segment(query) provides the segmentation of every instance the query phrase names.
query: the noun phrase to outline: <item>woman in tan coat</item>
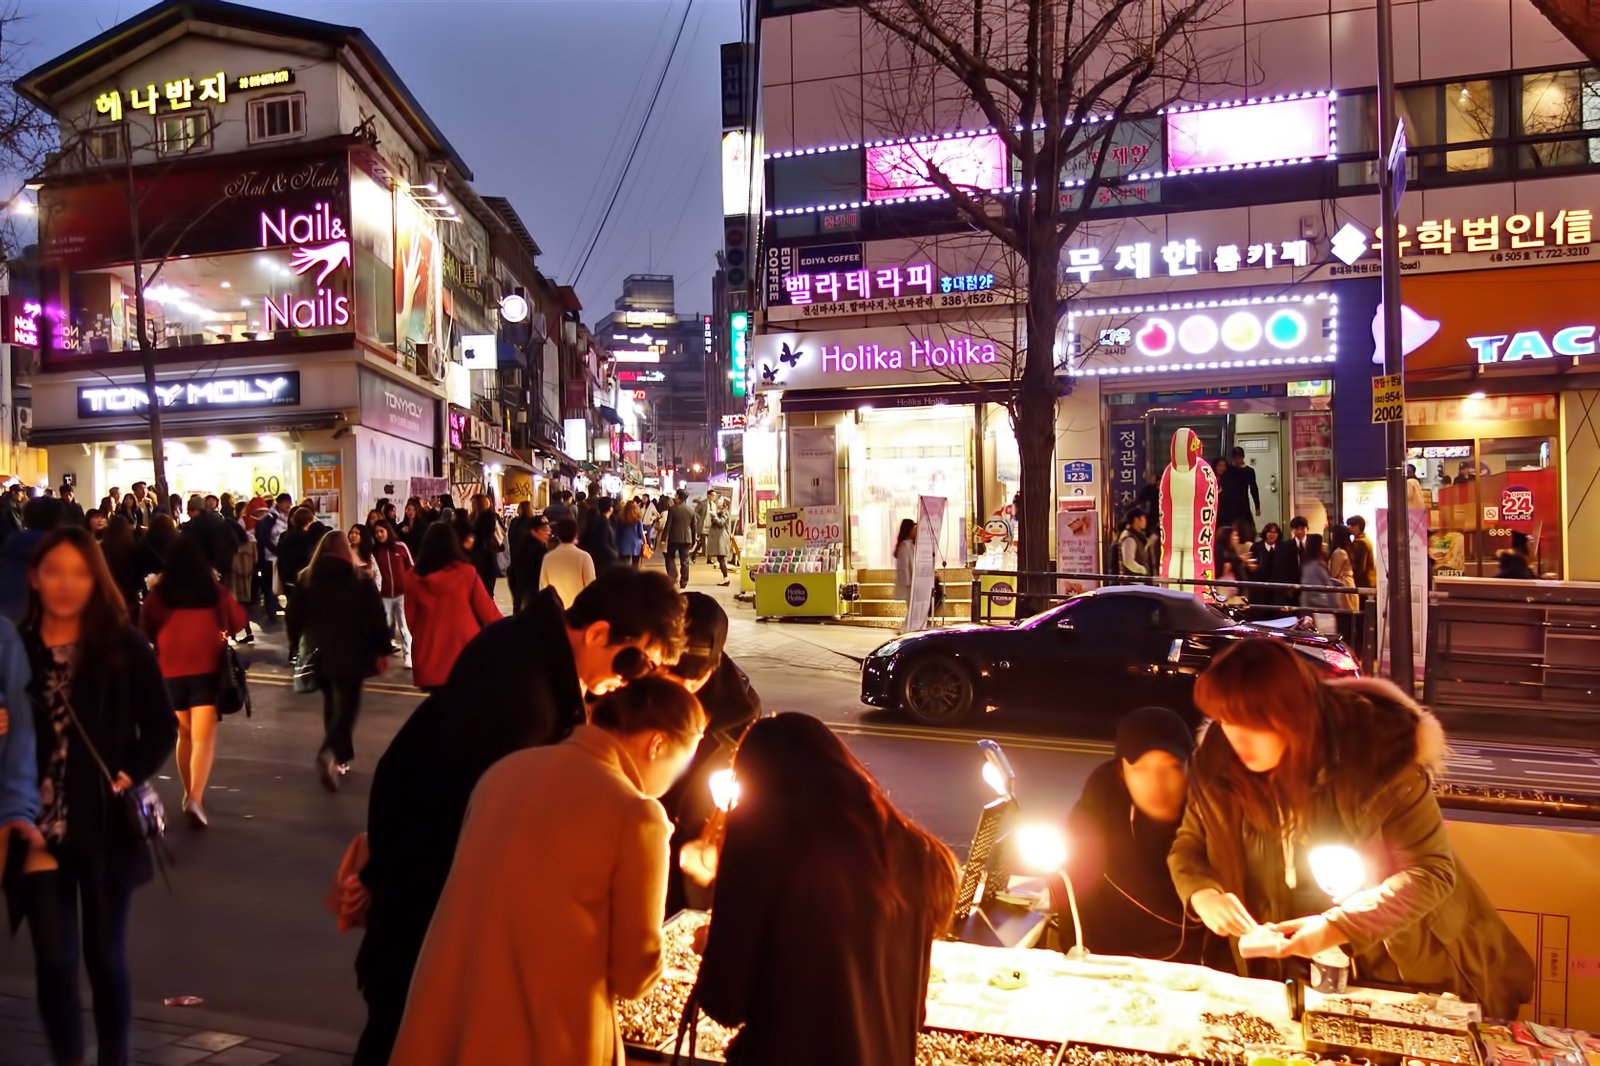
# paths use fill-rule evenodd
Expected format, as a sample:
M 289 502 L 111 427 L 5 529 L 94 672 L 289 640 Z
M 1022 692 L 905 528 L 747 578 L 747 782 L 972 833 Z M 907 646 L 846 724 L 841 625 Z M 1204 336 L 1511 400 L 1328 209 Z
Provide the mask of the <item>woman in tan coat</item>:
M 641 996 L 655 984 L 662 967 L 661 917 L 666 897 L 671 827 L 658 800 L 687 767 L 703 734 L 705 716 L 695 696 L 670 681 L 648 676 L 608 695 L 595 705 L 591 721 L 558 746 L 524 750 L 495 763 L 475 789 L 454 863 L 418 963 L 391 1066 L 437 1066 L 499 1062 L 530 1066 L 613 1066 L 623 1061 L 613 1002 Z

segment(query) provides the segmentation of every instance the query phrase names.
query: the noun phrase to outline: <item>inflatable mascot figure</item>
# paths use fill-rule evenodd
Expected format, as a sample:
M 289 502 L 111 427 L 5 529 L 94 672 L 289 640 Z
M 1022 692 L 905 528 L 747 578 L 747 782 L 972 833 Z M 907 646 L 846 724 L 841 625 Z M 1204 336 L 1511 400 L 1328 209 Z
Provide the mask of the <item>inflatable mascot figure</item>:
M 1160 485 L 1162 554 L 1160 571 L 1163 577 L 1188 580 L 1210 581 L 1216 578 L 1215 548 L 1218 484 L 1214 470 L 1202 455 L 1202 441 L 1191 429 L 1179 428 L 1172 438 L 1170 463 L 1163 474 Z M 1193 590 L 1201 596 L 1210 596 L 1214 590 L 1208 587 L 1197 587 Z

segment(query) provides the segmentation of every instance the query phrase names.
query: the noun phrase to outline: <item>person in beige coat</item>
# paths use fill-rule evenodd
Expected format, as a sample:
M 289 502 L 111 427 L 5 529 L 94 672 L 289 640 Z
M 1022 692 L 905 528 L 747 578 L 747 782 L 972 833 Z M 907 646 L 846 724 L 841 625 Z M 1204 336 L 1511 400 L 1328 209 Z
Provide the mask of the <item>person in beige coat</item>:
M 658 800 L 687 767 L 703 735 L 705 715 L 695 697 L 672 681 L 648 676 L 602 698 L 590 720 L 561 745 L 520 751 L 493 765 L 474 791 L 454 863 L 418 963 L 390 1066 L 513 1063 L 523 1066 L 621 1066 L 622 1048 L 614 1001 L 640 997 L 654 987 L 662 968 L 661 918 L 666 898 L 671 827 Z

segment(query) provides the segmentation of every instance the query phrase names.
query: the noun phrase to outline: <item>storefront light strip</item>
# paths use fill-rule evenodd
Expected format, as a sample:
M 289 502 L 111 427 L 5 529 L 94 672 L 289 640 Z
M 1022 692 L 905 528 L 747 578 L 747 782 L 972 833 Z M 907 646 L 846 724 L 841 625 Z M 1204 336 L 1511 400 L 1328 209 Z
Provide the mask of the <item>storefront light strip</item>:
M 998 132 L 992 125 L 939 133 L 839 143 L 765 153 L 763 159 L 767 161 L 899 145 L 931 142 L 988 135 Z M 1326 98 L 1332 101 L 1337 100 L 1337 90 L 1280 94 L 1242 99 L 1173 106 L 1156 110 L 1155 115 L 1217 109 L 1296 100 Z M 1336 144 L 1335 108 L 1330 108 L 1329 118 L 1330 142 Z M 1116 116 L 1093 115 L 1085 117 L 1086 124 L 1113 121 Z M 1043 130 L 1046 123 L 1036 122 L 1029 127 L 1034 130 Z M 1014 132 L 1022 132 L 1025 127 L 1020 123 L 1011 127 Z M 1123 115 L 1122 120 L 1132 120 L 1147 116 Z M 1137 176 L 1129 176 L 1126 180 L 1135 180 Z
M 1273 367 L 1330 364 L 1336 362 L 1336 351 L 1330 351 L 1328 355 L 1280 357 L 1224 362 L 1220 361 L 1085 368 L 1070 370 L 1071 376 L 1121 376 L 1144 375 L 1186 371 L 1251 369 Z
M 1067 318 L 1125 315 L 1271 304 L 1308 303 L 1324 301 L 1337 306 L 1338 298 L 1335 294 L 1320 292 L 1312 294 L 1248 297 L 1215 300 L 1141 305 L 1124 305 L 1082 310 L 1068 310 Z
M 932 192 L 872 200 L 862 200 L 791 208 L 769 209 L 764 212 L 766 217 L 790 216 L 850 210 L 890 205 L 931 202 L 948 199 L 950 194 L 940 190 Z M 1011 195 L 1024 191 L 1020 184 L 983 190 L 971 190 L 975 194 L 980 192 L 992 195 Z

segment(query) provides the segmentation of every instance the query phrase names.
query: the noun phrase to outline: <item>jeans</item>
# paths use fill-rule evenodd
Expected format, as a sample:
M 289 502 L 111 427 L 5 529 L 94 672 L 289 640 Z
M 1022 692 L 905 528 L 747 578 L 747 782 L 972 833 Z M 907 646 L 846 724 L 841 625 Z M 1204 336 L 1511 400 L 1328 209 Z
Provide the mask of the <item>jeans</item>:
M 126 931 L 132 888 L 119 882 L 101 862 L 85 863 L 63 855 L 60 869 L 26 875 L 21 884 L 35 957 L 36 986 L 40 1015 L 55 1062 L 83 1062 L 85 1053 L 78 971 L 80 953 L 91 985 L 99 1064 L 103 1066 L 123 1066 L 128 1062 L 131 1019 L 131 986 L 126 957 Z
M 318 683 L 323 695 L 324 709 L 325 737 L 321 751 L 330 754 L 339 764 L 349 764 L 354 758 L 353 734 L 359 713 L 363 682 L 361 678 L 319 676 Z
M 691 543 L 674 543 L 667 546 L 666 557 L 666 569 L 668 578 L 677 580 L 680 589 L 687 587 L 689 579 L 689 560 Z M 677 559 L 678 571 L 674 571 L 674 559 Z
M 412 639 L 406 621 L 404 611 L 404 596 L 381 598 L 392 637 L 400 644 L 404 656 L 409 659 L 411 655 Z

